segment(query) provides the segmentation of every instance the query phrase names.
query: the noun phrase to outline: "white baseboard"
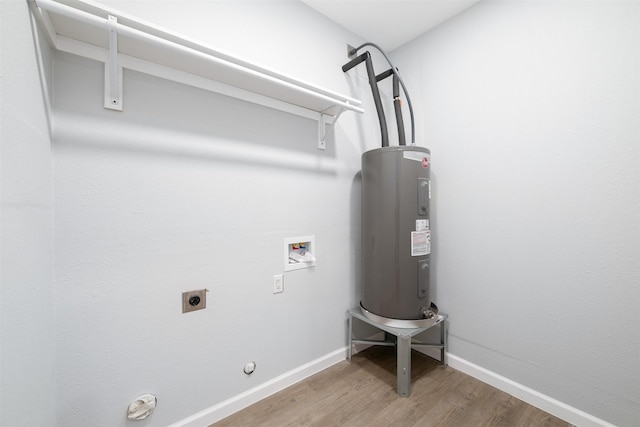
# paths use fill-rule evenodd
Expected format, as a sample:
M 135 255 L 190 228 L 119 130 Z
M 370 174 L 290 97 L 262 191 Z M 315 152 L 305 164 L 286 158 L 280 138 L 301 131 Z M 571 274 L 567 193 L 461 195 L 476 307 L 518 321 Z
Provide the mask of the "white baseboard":
M 614 425 L 580 410 L 541 393 L 500 375 L 472 363 L 453 354 L 447 353 L 448 363 L 450 367 L 460 371 L 494 387 L 530 404 L 567 422 L 580 427 L 615 427 Z
M 347 351 L 346 346 L 301 366 L 218 404 L 177 422 L 168 427 L 204 427 L 216 422 L 269 396 L 333 365 L 346 359 Z
M 249 390 L 175 423 L 168 427 L 204 427 L 216 422 L 312 375 L 346 359 L 347 349 L 344 347 L 301 366 Z M 615 427 L 614 425 L 516 382 L 472 363 L 455 355 L 447 353 L 448 365 L 452 368 L 458 370 L 570 423 L 582 427 Z

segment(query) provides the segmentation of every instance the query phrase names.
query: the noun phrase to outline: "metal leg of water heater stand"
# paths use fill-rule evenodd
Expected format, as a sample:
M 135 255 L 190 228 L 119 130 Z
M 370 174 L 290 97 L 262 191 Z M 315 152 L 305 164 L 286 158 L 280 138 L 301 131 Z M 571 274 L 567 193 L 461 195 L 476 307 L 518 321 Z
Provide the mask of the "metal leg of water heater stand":
M 397 393 L 403 397 L 408 397 L 410 393 L 411 367 L 411 336 L 405 336 L 397 335 Z
M 448 348 L 447 337 L 448 333 L 447 329 L 448 325 L 448 319 L 446 314 L 444 314 L 443 319 L 440 324 L 440 342 L 442 346 L 440 347 L 441 359 L 440 359 L 443 366 L 447 368 L 448 364 L 447 356 Z

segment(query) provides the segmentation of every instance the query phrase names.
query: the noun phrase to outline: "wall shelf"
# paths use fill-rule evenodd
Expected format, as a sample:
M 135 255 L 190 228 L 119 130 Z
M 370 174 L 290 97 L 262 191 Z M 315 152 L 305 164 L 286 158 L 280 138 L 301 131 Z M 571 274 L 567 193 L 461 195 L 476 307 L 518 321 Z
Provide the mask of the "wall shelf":
M 154 25 L 106 8 L 96 3 L 80 0 L 28 0 L 33 14 L 48 41 L 54 49 L 99 61 L 105 63 L 105 108 L 121 111 L 123 107 L 122 72 L 124 68 L 178 82 L 312 119 L 318 121 L 318 148 L 324 149 L 326 125 L 332 125 L 344 111 L 363 112 L 360 101 L 288 76 L 235 57 Z

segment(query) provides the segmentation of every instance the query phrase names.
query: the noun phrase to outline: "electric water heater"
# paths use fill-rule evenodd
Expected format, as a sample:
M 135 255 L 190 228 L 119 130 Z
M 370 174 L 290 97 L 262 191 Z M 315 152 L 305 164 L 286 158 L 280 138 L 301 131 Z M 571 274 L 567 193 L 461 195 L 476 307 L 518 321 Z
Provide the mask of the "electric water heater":
M 430 273 L 431 231 L 429 218 L 431 193 L 430 172 L 430 150 L 415 145 L 414 125 L 412 109 L 408 94 L 396 68 L 374 43 L 366 43 L 359 48 L 353 49 L 354 57 L 341 68 L 345 73 L 361 63 L 365 64 L 380 127 L 381 147 L 365 152 L 362 156 L 362 287 L 361 307 L 365 316 L 379 323 L 402 328 L 432 326 L 437 319 L 438 308 L 430 300 Z M 398 134 L 399 146 L 389 146 L 387 124 L 377 83 L 392 76 L 393 98 Z M 369 51 L 355 57 L 357 50 L 368 45 L 376 47 L 388 61 L 391 69 L 376 75 Z M 411 145 L 406 145 L 399 87 L 404 89 L 411 115 Z
M 437 312 L 430 299 L 429 284 L 430 271 L 431 236 L 429 219 L 431 190 L 430 179 L 430 150 L 415 146 L 387 146 L 365 152 L 362 156 L 362 288 L 361 305 L 366 315 L 386 324 L 392 319 L 404 320 L 407 327 L 420 326 L 421 322 L 429 322 Z M 395 322 L 395 326 L 403 326 L 401 322 Z

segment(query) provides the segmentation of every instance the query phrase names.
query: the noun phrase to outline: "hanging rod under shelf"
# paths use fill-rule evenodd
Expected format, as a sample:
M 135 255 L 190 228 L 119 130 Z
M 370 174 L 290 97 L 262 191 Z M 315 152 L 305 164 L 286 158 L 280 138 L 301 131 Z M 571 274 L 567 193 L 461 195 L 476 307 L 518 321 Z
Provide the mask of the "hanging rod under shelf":
M 319 124 L 318 147 L 324 149 L 325 125 L 333 124 L 343 111 L 363 112 L 360 101 L 285 75 L 238 58 L 185 37 L 104 7 L 96 3 L 79 0 L 27 0 L 35 17 L 52 47 L 58 50 L 82 56 L 105 63 L 105 108 L 122 110 L 122 68 L 134 70 L 208 90 L 316 120 Z

